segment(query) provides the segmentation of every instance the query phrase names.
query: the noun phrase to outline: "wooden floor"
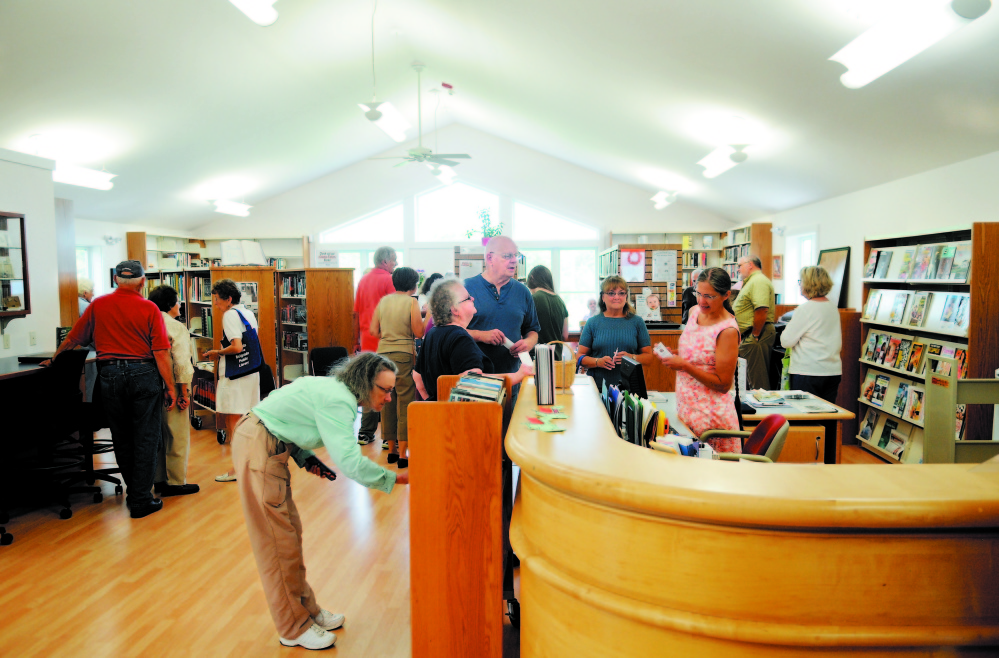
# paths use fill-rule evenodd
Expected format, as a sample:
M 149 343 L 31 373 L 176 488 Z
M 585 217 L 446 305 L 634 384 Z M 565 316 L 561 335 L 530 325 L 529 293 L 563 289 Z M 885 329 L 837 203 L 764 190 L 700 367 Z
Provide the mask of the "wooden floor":
M 0 548 L 0 627 L 3 639 L 0 656 L 229 656 L 250 657 L 312 655 L 304 650 L 282 647 L 267 609 L 245 529 L 236 485 L 216 483 L 213 478 L 231 466 L 229 447 L 217 445 L 214 430 L 193 432 L 188 481 L 202 485 L 200 494 L 164 499 L 164 509 L 144 519 L 131 520 L 122 497 L 104 484 L 105 502 L 95 505 L 88 496 L 73 496 L 74 517 L 60 521 L 57 507 L 20 513 L 6 526 L 15 536 L 14 544 Z M 343 477 L 330 484 L 293 467 L 292 484 L 305 529 L 305 558 L 310 582 L 322 607 L 346 614 L 346 625 L 337 633 L 336 655 L 386 658 L 411 656 L 407 487 L 399 486 L 389 495 L 367 489 Z M 507 622 L 504 628 L 506 656 L 519 656 L 519 637 Z M 385 466 L 386 456 L 379 441 L 362 448 L 365 454 Z
M 882 459 L 858 445 L 843 445 L 841 455 L 841 460 L 843 464 L 879 464 L 890 465 L 887 461 Z

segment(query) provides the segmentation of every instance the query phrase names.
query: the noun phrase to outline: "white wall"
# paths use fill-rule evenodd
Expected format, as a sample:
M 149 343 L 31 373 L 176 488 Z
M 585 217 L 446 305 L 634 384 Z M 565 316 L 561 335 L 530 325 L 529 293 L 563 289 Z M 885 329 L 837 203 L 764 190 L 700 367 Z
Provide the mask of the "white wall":
M 440 152 L 467 152 L 473 157 L 456 168 L 458 180 L 500 194 L 502 207 L 511 207 L 505 200 L 513 199 L 599 228 L 603 237 L 610 231 L 634 233 L 726 230 L 733 222 L 681 201 L 661 211 L 655 211 L 650 198 L 654 192 L 621 182 L 461 125 L 453 125 L 439 132 Z M 357 218 L 439 185 L 426 167 L 412 163 L 396 169 L 389 160 L 365 160 L 255 205 L 247 219 L 222 215 L 194 231 L 200 237 L 286 237 L 311 235 Z M 410 142 L 387 151 L 382 156 L 397 155 L 416 145 Z M 501 220 L 509 227 L 509 218 L 501 216 Z M 433 148 L 433 137 L 424 140 Z M 378 243 L 378 236 L 372 236 L 372 243 Z M 412 212 L 412 204 L 407 204 L 407 212 Z
M 848 306 L 858 308 L 861 302 L 864 238 L 896 234 L 925 232 L 985 221 L 999 221 L 999 151 L 878 186 L 777 214 L 759 221 L 772 221 L 775 226 L 785 226 L 788 234 L 813 226 L 818 227 L 819 250 L 846 246 L 851 248 L 849 281 Z M 783 283 L 798 281 L 797 273 L 785 272 L 785 282 L 775 282 L 776 292 L 783 292 Z M 775 235 L 773 249 L 775 255 L 784 253 L 784 239 Z
M 5 333 L 11 336 L 11 349 L 4 349 L 0 341 L 0 356 L 5 357 L 55 349 L 55 332 L 60 320 L 57 261 L 54 186 L 52 179 L 53 161 L 37 157 L 0 149 L 0 210 L 25 215 L 25 226 L 31 312 L 24 318 L 14 320 L 9 324 Z M 29 346 L 29 331 L 37 332 L 37 345 Z

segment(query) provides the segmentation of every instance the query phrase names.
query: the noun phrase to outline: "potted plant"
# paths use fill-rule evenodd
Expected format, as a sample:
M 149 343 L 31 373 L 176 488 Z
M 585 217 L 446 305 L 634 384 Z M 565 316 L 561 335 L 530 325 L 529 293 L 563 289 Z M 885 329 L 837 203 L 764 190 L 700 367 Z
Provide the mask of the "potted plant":
M 491 225 L 490 211 L 486 207 L 478 212 L 478 216 L 481 220 L 481 229 L 477 231 L 473 229 L 466 232 L 466 237 L 471 238 L 477 233 L 481 232 L 482 240 L 482 245 L 485 246 L 490 238 L 502 235 L 503 226 L 502 222 L 498 223 L 495 227 Z

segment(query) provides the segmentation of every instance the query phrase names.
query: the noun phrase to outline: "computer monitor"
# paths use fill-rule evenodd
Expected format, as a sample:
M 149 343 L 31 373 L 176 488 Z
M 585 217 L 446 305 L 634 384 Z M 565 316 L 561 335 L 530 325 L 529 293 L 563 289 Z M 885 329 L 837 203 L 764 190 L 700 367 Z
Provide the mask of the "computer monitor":
M 626 390 L 639 397 L 647 399 L 648 397 L 642 364 L 628 356 L 624 356 L 620 365 L 622 378 L 621 388 Z

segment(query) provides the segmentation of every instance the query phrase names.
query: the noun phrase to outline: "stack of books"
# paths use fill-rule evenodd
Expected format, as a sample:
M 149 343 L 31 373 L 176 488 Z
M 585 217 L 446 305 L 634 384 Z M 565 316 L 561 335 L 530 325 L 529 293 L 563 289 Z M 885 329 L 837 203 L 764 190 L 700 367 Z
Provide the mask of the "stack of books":
M 503 405 L 506 391 L 504 379 L 500 377 L 491 376 L 474 373 L 468 373 L 461 377 L 451 392 L 449 401 L 463 401 L 496 402 Z

